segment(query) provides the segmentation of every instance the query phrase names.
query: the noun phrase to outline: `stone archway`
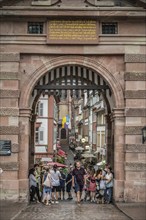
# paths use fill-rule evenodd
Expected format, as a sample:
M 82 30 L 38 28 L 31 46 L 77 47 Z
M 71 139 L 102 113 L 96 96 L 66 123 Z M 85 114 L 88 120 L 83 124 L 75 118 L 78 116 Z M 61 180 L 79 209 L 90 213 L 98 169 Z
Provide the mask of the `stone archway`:
M 38 69 L 33 73 L 31 75 L 22 86 L 20 99 L 20 103 L 19 104 L 20 108 L 29 108 L 29 100 L 31 92 L 32 92 L 35 85 L 39 80 L 47 71 L 57 67 L 69 64 L 74 65 L 80 65 L 94 70 L 94 71 L 99 73 L 108 83 L 112 90 L 114 94 L 115 102 L 115 107 L 118 108 L 123 108 L 124 104 L 123 92 L 121 87 L 119 83 L 115 78 L 112 73 L 105 68 L 101 63 L 91 59 L 91 58 L 79 56 L 78 57 L 74 56 L 62 56 L 53 59 L 47 62 Z
M 25 136 L 23 133 L 23 138 L 26 138 L 27 142 L 20 142 L 20 148 L 24 150 L 19 152 L 20 164 L 19 179 L 25 180 L 27 185 L 27 174 L 28 164 L 25 164 L 25 170 L 24 167 L 24 162 L 23 158 L 27 158 L 28 154 L 29 142 L 29 117 L 31 116 L 30 109 L 31 109 L 30 100 L 31 94 L 36 84 L 43 75 L 48 71 L 57 67 L 65 65 L 80 65 L 86 68 L 89 68 L 101 75 L 108 84 L 111 89 L 113 93 L 114 101 L 114 108 L 112 113 L 110 117 L 113 123 L 111 130 L 112 130 L 115 135 L 114 142 L 114 163 L 115 181 L 115 185 L 114 189 L 115 193 L 114 199 L 117 201 L 120 201 L 124 199 L 124 140 L 124 101 L 123 92 L 120 84 L 113 75 L 113 74 L 106 69 L 101 63 L 94 60 L 90 58 L 79 56 L 61 56 L 63 57 L 58 57 L 51 60 L 43 65 L 32 74 L 30 78 L 26 80 L 22 86 L 20 100 L 19 104 L 20 112 L 20 122 L 21 127 L 24 127 L 26 131 Z M 19 187 L 26 190 L 22 183 Z M 20 132 L 20 141 L 22 137 L 22 135 Z M 27 112 L 27 114 L 24 113 Z M 24 171 L 26 172 L 21 172 Z

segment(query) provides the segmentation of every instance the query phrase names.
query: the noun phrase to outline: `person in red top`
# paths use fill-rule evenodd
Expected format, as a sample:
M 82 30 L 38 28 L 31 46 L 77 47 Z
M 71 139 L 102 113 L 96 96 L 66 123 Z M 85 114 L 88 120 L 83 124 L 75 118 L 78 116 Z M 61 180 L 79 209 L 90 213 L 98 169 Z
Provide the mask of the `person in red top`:
M 83 167 L 82 169 L 80 162 L 78 162 L 80 161 L 76 162 L 76 166 L 72 173 L 72 186 L 75 190 L 77 197 L 77 203 L 80 205 L 81 198 L 84 185 L 86 180 L 85 177 L 86 173 L 84 169 Z
M 96 187 L 95 171 L 96 170 L 91 170 L 91 172 L 88 178 L 89 182 L 89 188 L 87 190 L 90 192 L 91 202 L 95 202 Z

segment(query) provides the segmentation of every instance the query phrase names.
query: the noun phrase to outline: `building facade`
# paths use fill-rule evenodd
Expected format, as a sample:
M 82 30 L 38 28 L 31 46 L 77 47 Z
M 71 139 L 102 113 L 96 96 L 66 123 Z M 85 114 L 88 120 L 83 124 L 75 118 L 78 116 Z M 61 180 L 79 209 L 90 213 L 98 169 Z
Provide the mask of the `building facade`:
M 36 113 L 37 115 L 35 125 L 35 138 L 34 142 L 35 144 L 34 157 L 34 161 L 35 163 L 39 163 L 40 162 L 42 158 L 49 158 L 47 157 L 53 158 L 54 151 L 56 150 L 57 142 L 58 121 L 58 106 L 53 96 L 48 97 L 48 95 L 44 95 L 46 96 L 41 96 L 38 101 L 36 108 Z
M 98 90 L 103 97 L 105 105 L 106 115 L 105 121 L 107 130 L 106 138 L 107 150 L 107 160 L 113 165 L 115 174 L 114 187 L 114 197 L 115 201 L 136 202 L 145 202 L 145 176 L 146 164 L 145 160 L 146 144 L 142 142 L 142 129 L 146 124 L 146 67 L 145 63 L 146 57 L 146 44 L 145 40 L 146 26 L 145 22 L 146 6 L 145 1 L 136 0 L 122 1 L 113 0 L 109 1 L 81 0 L 53 0 L 49 1 L 45 0 L 37 1 L 29 0 L 21 1 L 11 0 L 0 1 L 1 26 L 0 37 L 1 46 L 0 62 L 1 60 L 0 84 L 1 88 L 0 103 L 0 136 L 2 143 L 9 141 L 11 149 L 5 156 L 0 155 L 1 165 L 4 171 L 1 180 L 2 198 L 23 199 L 28 199 L 28 172 L 33 156 L 31 153 L 34 143 L 32 135 L 34 133 L 35 113 L 36 104 L 41 92 L 45 90 L 49 93 L 53 91 L 56 96 L 58 91 L 69 88 L 72 92 L 77 88 L 82 91 L 86 89 Z M 2 144 L 1 150 L 3 150 L 4 144 Z

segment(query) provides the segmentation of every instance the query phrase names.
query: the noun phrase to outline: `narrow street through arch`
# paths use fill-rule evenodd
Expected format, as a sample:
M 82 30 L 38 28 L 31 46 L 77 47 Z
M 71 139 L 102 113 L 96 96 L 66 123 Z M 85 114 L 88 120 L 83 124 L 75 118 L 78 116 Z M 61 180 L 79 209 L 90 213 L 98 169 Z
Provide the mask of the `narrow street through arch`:
M 113 204 L 103 204 L 91 203 L 90 201 L 82 202 L 80 207 L 77 205 L 76 200 L 76 196 L 74 192 L 72 192 L 73 198 L 73 200 L 67 200 L 67 192 L 65 195 L 65 200 L 59 202 L 59 204 L 51 204 L 50 206 L 46 206 L 42 203 L 38 204 L 29 204 L 20 214 L 16 214 L 13 220 L 21 220 L 19 219 L 26 220 L 57 220 L 130 220 L 131 218 L 121 211 L 118 207 Z M 74 164 L 74 152 L 70 149 L 69 149 L 68 145 L 63 145 L 62 148 L 67 154 L 66 164 Z

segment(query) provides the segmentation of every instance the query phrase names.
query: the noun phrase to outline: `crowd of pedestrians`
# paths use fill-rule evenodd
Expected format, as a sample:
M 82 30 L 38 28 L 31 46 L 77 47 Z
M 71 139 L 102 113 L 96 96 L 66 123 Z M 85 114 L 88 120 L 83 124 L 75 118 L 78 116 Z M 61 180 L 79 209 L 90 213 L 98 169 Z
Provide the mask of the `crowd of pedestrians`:
M 37 164 L 34 165 L 34 168 L 30 169 L 29 173 L 30 193 L 30 202 L 36 202 L 40 203 L 41 202 L 46 205 L 50 205 L 54 203 L 59 203 L 59 200 L 72 200 L 74 193 L 76 196 L 77 204 L 80 205 L 81 201 L 89 201 L 95 203 L 106 203 L 108 204 L 112 202 L 113 184 L 113 180 L 114 178 L 112 169 L 109 165 L 105 165 L 105 168 L 96 170 L 96 172 L 94 168 L 85 168 L 81 165 L 80 161 L 76 161 L 73 167 L 71 164 L 67 169 L 57 167 L 57 165 L 44 167 L 40 166 Z

